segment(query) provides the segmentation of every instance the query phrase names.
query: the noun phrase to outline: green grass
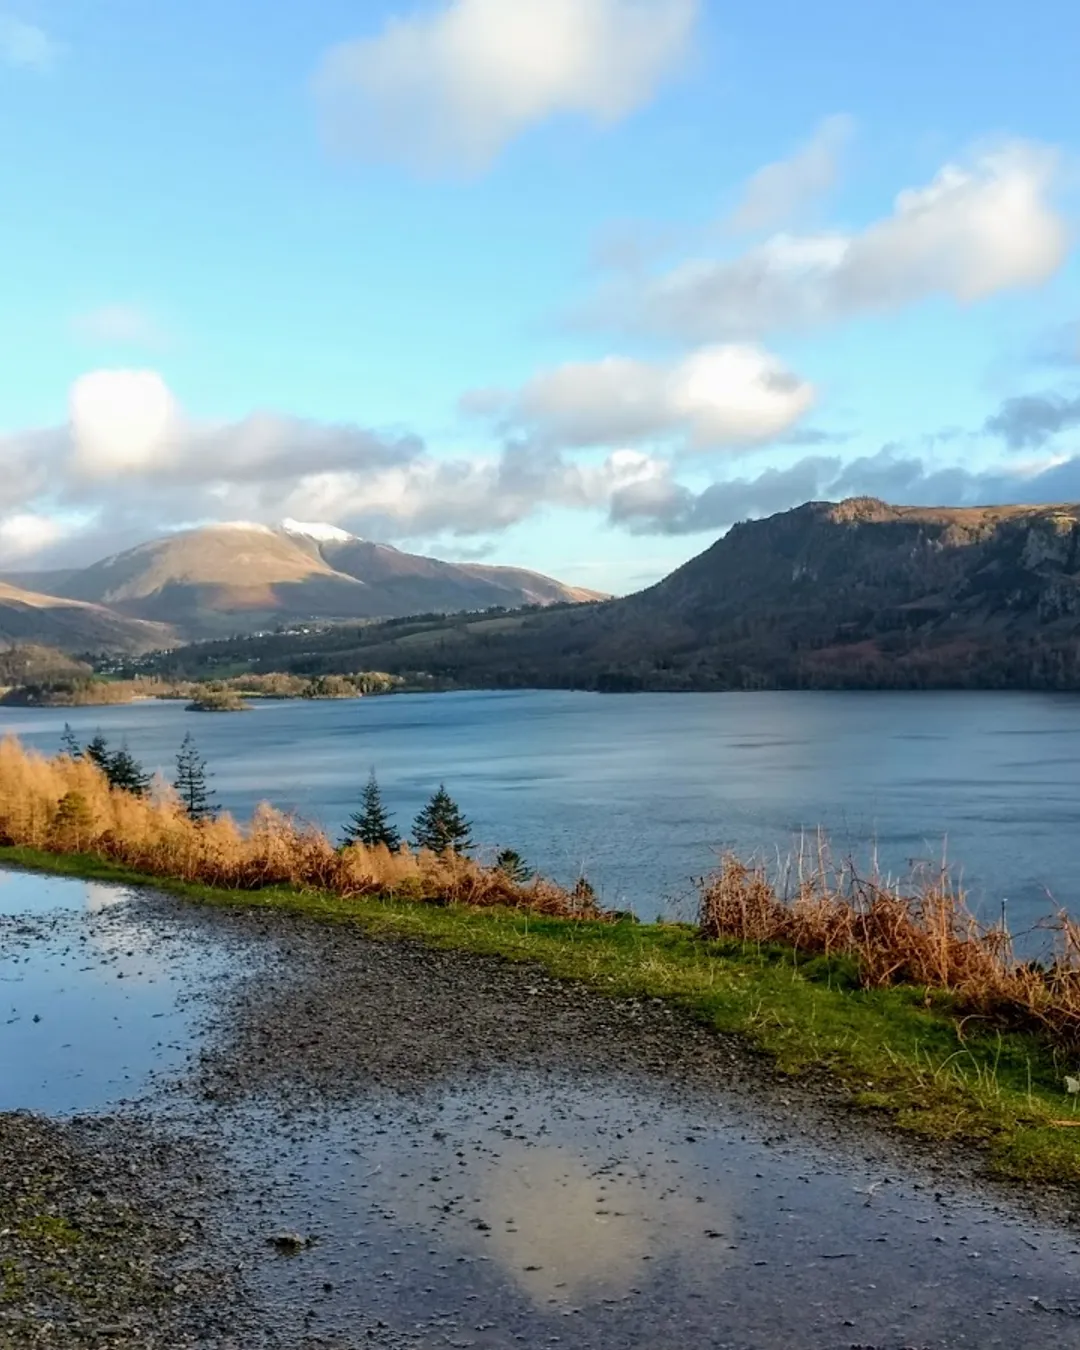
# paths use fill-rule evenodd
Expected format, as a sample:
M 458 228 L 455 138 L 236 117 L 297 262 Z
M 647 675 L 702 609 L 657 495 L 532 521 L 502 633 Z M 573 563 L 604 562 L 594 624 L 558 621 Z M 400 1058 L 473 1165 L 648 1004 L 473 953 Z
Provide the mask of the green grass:
M 1056 1127 L 1054 1121 L 1072 1119 L 1077 1099 L 1065 1096 L 1063 1077 L 1076 1069 L 1036 1036 L 1003 1032 L 973 1018 L 962 1019 L 947 994 L 911 987 L 862 990 L 851 961 L 801 958 L 791 950 L 702 941 L 685 925 L 580 922 L 545 919 L 517 911 L 476 910 L 381 899 L 344 900 L 328 894 L 275 889 L 256 892 L 224 891 L 138 875 L 93 857 L 44 854 L 24 849 L 0 849 L 0 864 L 60 874 L 157 887 L 205 905 L 275 909 L 357 927 L 375 937 L 415 939 L 431 946 L 535 963 L 556 977 L 579 981 L 609 996 L 657 997 L 669 1000 L 723 1032 L 733 1033 L 773 1061 L 779 1074 L 795 1076 L 824 1072 L 845 1089 L 852 1105 L 920 1135 L 965 1142 L 983 1148 L 995 1174 L 1028 1181 L 1080 1182 L 1080 1129 Z

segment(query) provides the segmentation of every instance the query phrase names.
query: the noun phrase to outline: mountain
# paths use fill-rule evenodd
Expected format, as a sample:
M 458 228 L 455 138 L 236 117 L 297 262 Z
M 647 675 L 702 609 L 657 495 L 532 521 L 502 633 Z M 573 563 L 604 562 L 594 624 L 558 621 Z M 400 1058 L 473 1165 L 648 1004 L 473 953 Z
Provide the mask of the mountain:
M 157 649 L 175 642 L 175 635 L 162 625 L 123 616 L 101 606 L 52 595 L 42 594 L 0 581 L 0 642 L 10 644 L 41 644 L 67 652 L 121 652 L 135 654 Z
M 79 570 L 11 576 L 12 582 L 36 585 L 68 600 L 105 607 L 122 617 L 166 624 L 190 640 L 290 623 L 397 617 L 419 612 L 437 613 L 594 599 L 591 594 L 524 570 L 447 563 L 360 540 L 335 527 L 288 521 L 278 529 L 253 524 L 215 525 L 154 540 Z
M 365 629 L 350 651 L 341 650 L 342 638 L 304 645 L 303 664 L 307 673 L 364 667 L 398 673 L 423 672 L 445 682 L 480 685 L 577 687 L 609 690 L 801 687 L 1007 687 L 1080 689 L 1080 505 L 946 509 L 899 507 L 863 497 L 836 504 L 814 502 L 770 518 L 737 525 L 713 546 L 649 590 L 607 603 L 465 622 L 459 620 Z M 289 653 L 282 647 L 274 653 L 279 666 Z

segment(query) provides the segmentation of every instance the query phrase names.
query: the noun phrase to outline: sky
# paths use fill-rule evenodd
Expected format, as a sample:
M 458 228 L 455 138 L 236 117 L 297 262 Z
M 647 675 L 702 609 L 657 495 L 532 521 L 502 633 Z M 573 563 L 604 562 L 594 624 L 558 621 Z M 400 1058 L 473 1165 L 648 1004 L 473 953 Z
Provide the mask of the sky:
M 0 566 L 10 571 L 85 563 L 164 532 L 212 521 L 319 521 L 433 556 L 526 565 L 581 585 L 622 593 L 650 583 L 708 546 L 735 522 L 815 500 L 867 494 L 900 503 L 945 505 L 1080 500 L 1080 101 L 1075 92 L 1080 10 L 1073 0 L 912 0 L 892 7 L 842 0 L 320 0 L 0 0 L 0 114 L 4 183 L 0 224 Z

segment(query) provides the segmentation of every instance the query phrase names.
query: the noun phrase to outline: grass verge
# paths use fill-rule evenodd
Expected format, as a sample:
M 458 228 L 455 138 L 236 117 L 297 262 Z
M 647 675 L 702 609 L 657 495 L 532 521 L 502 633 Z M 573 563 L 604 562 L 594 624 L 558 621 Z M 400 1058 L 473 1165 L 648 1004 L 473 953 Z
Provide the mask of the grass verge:
M 324 892 L 274 889 L 253 892 L 216 889 L 141 875 L 93 856 L 46 853 L 24 848 L 2 848 L 0 865 L 165 890 L 205 905 L 270 909 L 354 926 L 373 936 L 414 939 L 432 946 L 539 964 L 556 977 L 579 981 L 609 996 L 658 997 L 672 1002 L 721 1031 L 735 1034 L 773 1061 L 779 1073 L 796 1076 L 825 1071 L 846 1090 L 854 1107 L 884 1116 L 900 1128 L 929 1137 L 975 1144 L 986 1152 L 991 1171 L 1003 1177 L 1041 1183 L 1076 1183 L 1080 1179 L 1080 1121 L 1076 1098 L 1066 1096 L 1063 1078 L 1077 1069 L 1037 1035 L 1002 1032 L 985 1020 L 961 1016 L 948 992 L 909 986 L 862 989 L 851 959 L 802 956 L 790 948 L 700 939 L 687 925 L 598 923 L 541 917 L 518 910 L 478 909 L 371 898 L 345 899 Z

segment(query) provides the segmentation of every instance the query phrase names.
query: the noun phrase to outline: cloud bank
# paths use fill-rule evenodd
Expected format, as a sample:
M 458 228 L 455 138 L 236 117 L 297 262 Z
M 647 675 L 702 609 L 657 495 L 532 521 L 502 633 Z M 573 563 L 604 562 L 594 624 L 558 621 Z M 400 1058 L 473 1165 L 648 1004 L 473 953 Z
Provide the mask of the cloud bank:
M 699 436 L 711 447 L 793 424 L 813 393 L 756 349 L 699 353 L 684 363 L 642 368 L 616 361 L 564 367 L 542 374 L 515 392 L 469 396 L 485 415 L 506 418 L 500 450 L 452 457 L 436 454 L 419 437 L 262 411 L 231 423 L 192 420 L 159 374 L 144 370 L 105 370 L 85 375 L 73 384 L 65 425 L 0 435 L 0 566 L 87 562 L 163 531 L 213 520 L 275 522 L 285 518 L 325 522 L 365 536 L 400 543 L 463 541 L 482 550 L 494 535 L 552 509 L 581 512 L 631 534 L 716 534 L 740 519 L 784 510 L 809 499 L 868 494 L 917 505 L 1080 500 L 1080 450 L 1055 449 L 1054 439 L 1080 423 L 1080 400 L 1057 395 L 1006 400 L 978 434 L 997 439 L 1004 457 L 983 470 L 939 462 L 939 455 L 970 441 L 963 436 L 926 437 L 924 455 L 894 445 L 850 461 L 826 451 L 833 437 L 792 429 L 787 442 L 815 447 L 796 461 L 723 476 L 702 486 L 700 476 L 712 460 L 679 454 Z M 743 362 L 748 375 L 729 381 L 738 396 L 724 402 L 725 372 L 740 372 Z M 664 451 L 655 444 L 658 434 L 674 430 L 676 440 Z M 1035 447 L 1037 460 L 1015 453 Z

